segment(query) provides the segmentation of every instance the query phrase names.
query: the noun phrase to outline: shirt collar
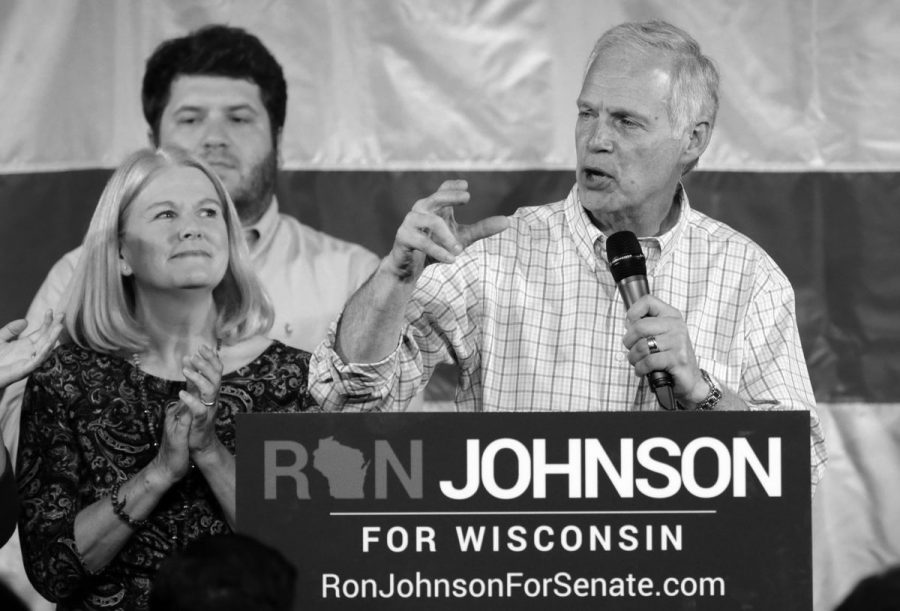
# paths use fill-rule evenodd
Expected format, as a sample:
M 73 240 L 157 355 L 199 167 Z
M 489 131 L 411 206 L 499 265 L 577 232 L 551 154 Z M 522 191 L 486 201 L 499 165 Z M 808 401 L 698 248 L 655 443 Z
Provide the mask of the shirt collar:
M 578 194 L 577 183 L 571 190 L 566 200 L 565 207 L 565 214 L 568 225 L 573 235 L 577 252 L 588 264 L 592 272 L 596 272 L 597 260 L 595 255 L 594 246 L 599 240 L 599 248 L 605 251 L 605 235 L 591 222 L 587 212 L 582 206 Z
M 592 223 L 588 214 L 581 204 L 576 183 L 567 197 L 565 208 L 567 222 L 576 242 L 576 249 L 589 266 L 592 271 L 596 271 L 598 255 L 606 263 L 606 236 Z M 690 207 L 688 198 L 682 184 L 679 183 L 675 197 L 675 205 L 679 206 L 678 218 L 674 226 L 660 236 L 638 237 L 647 258 L 648 272 L 652 273 L 659 263 L 669 259 L 678 246 L 688 221 Z
M 257 222 L 248 227 L 244 227 L 244 232 L 251 254 L 261 250 L 273 239 L 279 220 L 279 208 L 277 198 L 273 196 L 271 203 L 264 213 Z

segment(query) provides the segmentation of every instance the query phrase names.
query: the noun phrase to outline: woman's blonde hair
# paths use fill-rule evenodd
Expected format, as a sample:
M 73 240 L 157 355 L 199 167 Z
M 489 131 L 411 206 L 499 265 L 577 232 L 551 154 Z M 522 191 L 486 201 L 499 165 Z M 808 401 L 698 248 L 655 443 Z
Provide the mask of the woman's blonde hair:
M 163 170 L 175 167 L 196 168 L 209 178 L 220 199 L 227 228 L 229 259 L 225 275 L 212 292 L 217 307 L 216 336 L 225 343 L 234 343 L 269 330 L 273 321 L 272 305 L 249 264 L 249 253 L 237 212 L 229 195 L 217 175 L 200 160 L 182 149 L 165 147 L 158 149 L 144 149 L 131 154 L 113 174 L 102 193 L 84 240 L 80 260 L 69 288 L 65 311 L 65 322 L 68 334 L 79 345 L 103 352 L 117 353 L 138 351 L 146 348 L 148 337 L 135 317 L 135 297 L 132 278 L 120 274 L 120 248 L 124 220 L 129 206 L 148 184 Z

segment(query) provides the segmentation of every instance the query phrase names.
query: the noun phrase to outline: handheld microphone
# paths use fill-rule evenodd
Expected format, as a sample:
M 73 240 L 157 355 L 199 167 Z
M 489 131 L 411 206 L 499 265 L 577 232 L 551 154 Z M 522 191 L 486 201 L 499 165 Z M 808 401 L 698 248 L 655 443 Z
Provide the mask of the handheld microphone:
M 637 237 L 631 231 L 620 231 L 608 237 L 606 244 L 609 267 L 626 307 L 630 308 L 637 299 L 650 293 L 649 286 L 646 275 L 646 261 Z M 647 377 L 660 405 L 667 410 L 677 409 L 673 390 L 674 380 L 667 371 L 652 371 Z

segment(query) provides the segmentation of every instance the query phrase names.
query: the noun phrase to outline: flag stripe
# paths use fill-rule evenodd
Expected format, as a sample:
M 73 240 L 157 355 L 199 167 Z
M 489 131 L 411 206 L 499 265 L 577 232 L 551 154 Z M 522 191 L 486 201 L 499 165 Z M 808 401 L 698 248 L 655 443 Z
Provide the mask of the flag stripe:
M 417 171 L 454 170 L 564 170 L 574 165 L 573 127 L 584 64 L 596 38 L 609 27 L 626 20 L 666 19 L 690 32 L 718 65 L 722 76 L 716 131 L 701 166 L 710 171 L 900 171 L 900 121 L 889 120 L 900 106 L 900 81 L 889 77 L 900 63 L 900 13 L 892 1 L 772 0 L 737 10 L 728 2 L 593 0 L 422 0 L 415 2 L 344 0 L 198 2 L 158 3 L 134 2 L 97 3 L 66 0 L 16 0 L 0 3 L 0 134 L 0 174 L 115 167 L 130 151 L 146 144 L 146 125 L 140 110 L 140 86 L 146 58 L 160 41 L 214 21 L 245 27 L 263 40 L 284 67 L 289 93 L 282 151 L 285 168 L 296 170 Z

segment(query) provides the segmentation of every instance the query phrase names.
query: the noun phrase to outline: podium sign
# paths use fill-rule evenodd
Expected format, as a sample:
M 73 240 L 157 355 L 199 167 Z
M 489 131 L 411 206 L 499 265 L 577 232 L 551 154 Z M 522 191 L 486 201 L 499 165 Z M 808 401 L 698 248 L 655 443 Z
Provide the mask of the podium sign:
M 324 610 L 518 609 L 753 610 L 811 610 L 811 530 L 809 468 L 809 415 L 804 412 L 652 413 L 555 413 L 255 414 L 237 416 L 237 528 L 281 550 L 299 569 L 296 608 Z

